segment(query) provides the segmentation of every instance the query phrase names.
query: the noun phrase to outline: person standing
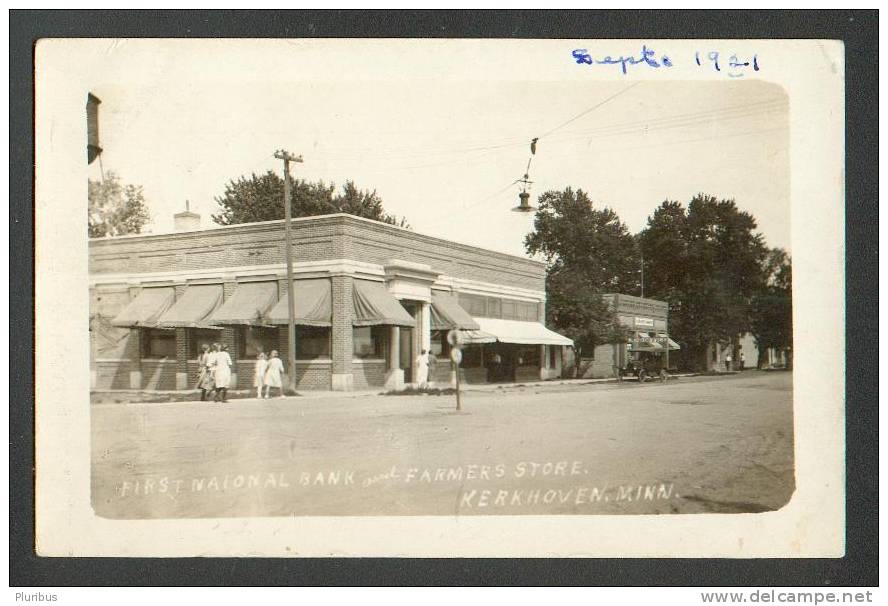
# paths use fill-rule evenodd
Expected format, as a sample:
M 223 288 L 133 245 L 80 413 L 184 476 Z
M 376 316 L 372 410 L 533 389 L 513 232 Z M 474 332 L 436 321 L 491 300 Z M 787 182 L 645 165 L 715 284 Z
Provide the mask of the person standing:
M 227 402 L 227 390 L 230 385 L 232 360 L 228 352 L 228 346 L 216 344 L 217 350 L 213 360 L 215 391 L 214 401 L 225 403 Z
M 726 355 L 725 361 L 726 365 L 726 369 L 728 372 L 732 371 L 732 356 L 730 352 Z
M 436 377 L 437 357 L 431 349 L 428 353 L 428 381 L 430 386 L 435 385 Z
M 426 389 L 428 386 L 428 381 L 429 361 L 427 352 L 424 348 L 416 360 L 416 365 L 417 371 L 416 382 L 419 389 Z
M 283 374 L 284 368 L 276 350 L 271 350 L 269 358 L 267 362 L 267 367 L 265 372 L 264 383 L 266 387 L 265 399 L 270 398 L 270 391 L 272 387 L 280 390 L 280 397 L 284 398 L 283 381 Z
M 745 370 L 745 355 L 741 350 L 739 360 L 739 370 L 741 371 Z
M 208 392 L 213 390 L 214 387 L 212 379 L 212 373 L 209 367 L 210 347 L 206 344 L 202 344 L 200 353 L 197 360 L 199 369 L 197 387 L 201 393 L 200 401 L 205 401 Z
M 254 386 L 257 390 L 257 398 L 262 398 L 262 393 L 268 362 L 265 353 L 260 351 L 257 355 L 257 359 L 254 368 Z

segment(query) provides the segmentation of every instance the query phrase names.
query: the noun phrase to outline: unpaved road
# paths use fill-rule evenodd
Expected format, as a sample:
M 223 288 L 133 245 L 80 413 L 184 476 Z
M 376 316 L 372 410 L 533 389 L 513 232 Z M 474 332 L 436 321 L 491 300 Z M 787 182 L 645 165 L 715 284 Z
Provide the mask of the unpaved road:
M 92 406 L 93 506 L 99 515 L 114 518 L 226 517 L 293 515 L 446 515 L 718 513 L 758 512 L 777 509 L 787 503 L 794 489 L 791 373 L 749 371 L 737 376 L 686 378 L 666 383 L 550 386 L 540 385 L 463 395 L 464 412 L 455 413 L 453 396 L 290 398 L 283 400 L 238 400 L 225 405 L 195 402 L 96 405 Z

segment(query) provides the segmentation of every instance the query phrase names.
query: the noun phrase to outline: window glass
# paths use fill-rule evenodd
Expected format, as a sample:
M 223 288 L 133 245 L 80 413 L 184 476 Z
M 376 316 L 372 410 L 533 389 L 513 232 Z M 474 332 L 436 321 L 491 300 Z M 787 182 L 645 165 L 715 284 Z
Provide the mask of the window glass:
M 323 327 L 296 326 L 296 359 L 303 359 L 330 358 L 330 328 Z
M 525 346 L 518 348 L 516 356 L 516 365 L 521 366 L 540 366 L 539 346 Z
M 142 330 L 142 358 L 149 359 L 176 358 L 176 350 L 175 331 L 171 330 L 150 329 Z
M 279 337 L 278 328 L 247 326 L 241 327 L 241 337 L 239 340 L 239 348 L 238 357 L 248 359 L 255 358 L 260 351 L 267 354 L 272 350 L 279 350 Z
M 493 318 L 502 318 L 501 300 L 497 298 L 487 298 L 487 316 Z
M 222 331 L 218 330 L 196 329 L 187 329 L 189 332 L 189 346 L 188 359 L 192 360 L 196 360 L 202 351 L 201 346 L 206 345 L 212 348 L 213 343 L 221 341 Z
M 514 320 L 518 319 L 517 302 L 513 300 L 502 300 L 502 318 L 505 319 Z
M 359 358 L 384 358 L 384 352 L 385 334 L 389 327 L 387 326 L 372 326 L 368 327 L 355 327 L 353 331 L 354 357 Z
M 460 366 L 463 368 L 478 368 L 482 366 L 483 354 L 483 345 L 467 345 L 462 350 L 462 360 Z

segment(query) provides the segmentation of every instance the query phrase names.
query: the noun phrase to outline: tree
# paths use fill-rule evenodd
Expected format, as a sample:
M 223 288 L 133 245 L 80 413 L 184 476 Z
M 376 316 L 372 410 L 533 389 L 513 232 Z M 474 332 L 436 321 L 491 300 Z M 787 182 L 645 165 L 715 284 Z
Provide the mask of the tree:
M 339 193 L 334 184 L 291 179 L 291 210 L 293 218 L 335 213 L 346 213 L 403 227 L 409 227 L 403 219 L 390 215 L 384 211 L 381 200 L 377 193 L 358 189 L 352 181 L 347 181 Z M 271 170 L 262 175 L 252 174 L 250 178 L 242 177 L 227 184 L 223 195 L 215 199 L 220 208 L 220 213 L 211 216 L 215 222 L 224 225 L 284 219 L 283 205 L 284 185 L 283 178 Z
M 525 247 L 530 255 L 541 254 L 547 262 L 547 322 L 574 340 L 577 358 L 598 344 L 619 342 L 624 338 L 624 331 L 618 324 L 615 312 L 603 301 L 601 295 L 607 293 L 634 292 L 638 286 L 638 254 L 634 238 L 612 209 L 595 207 L 584 191 L 568 188 L 563 191 L 549 191 L 539 196 L 533 231 L 525 238 Z
M 141 233 L 141 229 L 151 220 L 145 201 L 142 186 L 123 185 L 116 173 L 109 171 L 102 181 L 88 180 L 88 237 L 93 238 Z
M 639 238 L 645 261 L 646 295 L 669 302 L 671 333 L 684 347 L 682 352 L 686 365 L 705 367 L 708 348 L 713 343 L 733 343 L 735 348 L 739 334 L 750 331 L 752 319 L 752 299 L 761 289 L 764 277 L 763 268 L 767 251 L 753 216 L 738 209 L 734 200 L 720 200 L 708 195 L 699 194 L 691 200 L 686 210 L 679 202 L 665 201 L 656 209 Z
M 776 248 L 769 251 L 764 265 L 765 280 L 760 292 L 755 295 L 752 302 L 752 313 L 751 332 L 755 338 L 759 353 L 758 368 L 762 367 L 764 360 L 764 352 L 770 348 L 792 350 L 792 292 L 791 259 L 784 250 Z

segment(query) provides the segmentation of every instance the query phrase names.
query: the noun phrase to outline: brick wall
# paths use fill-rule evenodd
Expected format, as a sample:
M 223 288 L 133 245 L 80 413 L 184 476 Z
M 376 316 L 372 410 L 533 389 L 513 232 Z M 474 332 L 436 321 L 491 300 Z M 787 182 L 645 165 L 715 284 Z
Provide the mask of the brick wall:
M 176 390 L 176 385 L 175 375 L 176 371 L 176 360 L 142 360 L 141 364 L 142 376 L 142 383 L 141 388 L 151 390 Z
M 351 216 L 335 215 L 292 222 L 295 262 L 319 261 L 344 258 L 362 262 L 382 264 L 393 258 L 428 264 L 436 271 L 453 277 L 538 290 L 544 290 L 545 269 L 543 265 L 532 260 L 456 243 L 377 222 L 362 220 Z M 89 245 L 89 269 L 92 274 L 182 271 L 284 263 L 284 254 L 282 222 L 277 221 L 190 232 L 90 240 Z
M 354 376 L 354 390 L 362 390 L 380 388 L 384 387 L 385 378 L 386 362 L 383 360 L 363 360 L 359 362 L 352 363 L 352 369 Z

